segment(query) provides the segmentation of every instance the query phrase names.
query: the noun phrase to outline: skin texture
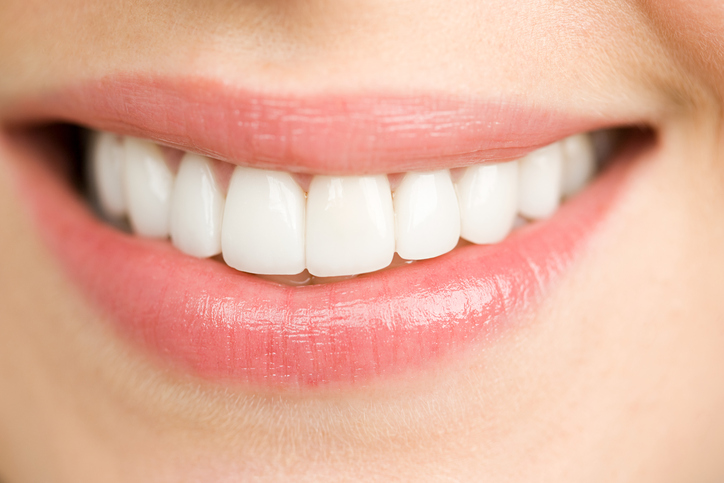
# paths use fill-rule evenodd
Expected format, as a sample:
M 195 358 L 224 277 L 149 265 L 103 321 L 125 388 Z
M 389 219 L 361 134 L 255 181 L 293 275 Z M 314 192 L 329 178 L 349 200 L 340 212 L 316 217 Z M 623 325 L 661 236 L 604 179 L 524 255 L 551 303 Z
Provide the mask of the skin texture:
M 20 97 L 112 72 L 208 75 L 254 90 L 299 94 L 319 92 L 432 92 L 484 98 L 518 96 L 540 105 L 613 116 L 624 113 L 655 128 L 661 143 L 639 163 L 614 211 L 585 254 L 544 302 L 495 343 L 435 369 L 353 388 L 321 390 L 313 394 L 265 393 L 231 385 L 213 385 L 166 370 L 116 337 L 99 313 L 69 281 L 40 241 L 14 189 L 0 148 L 0 482 L 247 481 L 631 481 L 642 482 L 719 481 L 724 478 L 724 448 L 724 300 L 719 292 L 724 280 L 724 220 L 720 212 L 724 196 L 721 108 L 724 95 L 724 5 L 716 0 L 625 1 L 473 0 L 146 1 L 6 0 L 0 4 L 0 123 L 4 108 Z

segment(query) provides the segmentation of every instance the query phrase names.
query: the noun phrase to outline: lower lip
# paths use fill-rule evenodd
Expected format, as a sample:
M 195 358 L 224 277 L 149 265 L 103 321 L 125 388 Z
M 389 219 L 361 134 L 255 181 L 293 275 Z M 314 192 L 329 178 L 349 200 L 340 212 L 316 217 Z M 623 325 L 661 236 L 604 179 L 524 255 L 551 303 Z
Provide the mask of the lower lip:
M 40 154 L 33 146 L 1 139 L 0 147 L 14 168 L 20 190 L 44 240 L 93 304 L 109 315 L 120 335 L 144 348 L 162 363 L 207 379 L 274 387 L 310 387 L 333 384 L 351 384 L 438 364 L 445 358 L 494 341 L 494 335 L 513 324 L 521 311 L 532 310 L 583 250 L 606 217 L 632 165 L 623 158 L 582 193 L 562 206 L 551 220 L 525 226 L 497 245 L 461 247 L 439 258 L 332 284 L 298 287 L 281 286 L 232 269 L 216 261 L 193 259 L 175 250 L 168 242 L 145 240 L 116 231 L 96 219 L 62 179 L 47 168 L 47 153 Z

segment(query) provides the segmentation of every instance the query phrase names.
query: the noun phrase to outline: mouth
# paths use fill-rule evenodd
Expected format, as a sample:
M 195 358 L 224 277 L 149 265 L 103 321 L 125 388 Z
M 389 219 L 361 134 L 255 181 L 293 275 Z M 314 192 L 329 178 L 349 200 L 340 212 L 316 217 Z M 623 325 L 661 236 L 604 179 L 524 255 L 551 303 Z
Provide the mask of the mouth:
M 528 108 L 509 102 L 480 103 L 429 97 L 390 97 L 270 98 L 199 81 L 181 83 L 154 79 L 115 78 L 27 102 L 8 115 L 1 143 L 38 231 L 69 274 L 122 336 L 161 364 L 211 380 L 284 388 L 353 384 L 429 367 L 488 343 L 528 311 L 534 311 L 575 262 L 608 215 L 634 163 L 657 144 L 655 135 L 638 120 L 593 118 Z

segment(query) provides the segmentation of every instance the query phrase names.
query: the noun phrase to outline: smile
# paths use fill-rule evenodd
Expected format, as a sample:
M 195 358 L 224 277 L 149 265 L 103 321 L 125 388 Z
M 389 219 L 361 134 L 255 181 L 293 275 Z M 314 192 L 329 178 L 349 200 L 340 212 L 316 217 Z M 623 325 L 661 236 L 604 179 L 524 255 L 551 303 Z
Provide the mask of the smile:
M 90 153 L 92 192 L 96 194 L 103 216 L 117 221 L 127 216 L 133 232 L 147 238 L 169 238 L 180 251 L 202 259 L 223 254 L 223 261 L 237 270 L 262 275 L 288 275 L 286 282 L 300 284 L 323 281 L 329 277 L 346 277 L 383 269 L 392 264 L 395 251 L 401 260 L 412 261 L 437 257 L 454 249 L 461 239 L 476 244 L 498 243 L 508 236 L 520 214 L 519 224 L 553 216 L 562 198 L 574 195 L 586 185 L 596 171 L 596 155 L 590 135 L 580 134 L 537 150 L 518 161 L 474 165 L 458 171 L 453 177 L 449 169 L 409 173 L 393 176 L 386 175 L 294 177 L 291 173 L 231 165 L 194 154 L 165 149 L 149 141 L 95 132 Z
M 70 274 L 121 335 L 165 365 L 206 378 L 275 387 L 303 387 L 355 383 L 426 366 L 486 343 L 524 311 L 533 309 L 577 258 L 605 219 L 633 164 L 653 142 L 647 135 L 630 129 L 627 135 L 605 128 L 632 125 L 634 120 L 590 119 L 525 108 L 509 103 L 475 103 L 433 98 L 372 98 L 292 99 L 260 97 L 214 85 L 120 78 L 72 89 L 55 96 L 25 102 L 14 125 L 62 122 L 88 128 L 83 156 L 71 156 L 47 143 L 29 142 L 23 129 L 4 135 L 2 148 L 13 154 L 19 187 L 43 236 Z M 84 164 L 90 201 L 48 166 Z

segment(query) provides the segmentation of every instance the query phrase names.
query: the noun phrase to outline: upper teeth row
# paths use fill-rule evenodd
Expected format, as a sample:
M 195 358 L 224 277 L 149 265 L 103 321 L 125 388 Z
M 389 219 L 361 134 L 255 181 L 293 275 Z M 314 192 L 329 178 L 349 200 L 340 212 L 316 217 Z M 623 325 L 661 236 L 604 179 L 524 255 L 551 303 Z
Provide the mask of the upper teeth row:
M 239 270 L 256 274 L 289 275 L 308 270 L 312 275 L 322 277 L 344 276 L 374 271 L 389 266 L 396 251 L 403 259 L 414 260 L 436 257 L 454 249 L 460 237 L 476 244 L 496 243 L 504 239 L 513 227 L 517 214 L 530 219 L 542 219 L 554 213 L 562 197 L 575 193 L 587 183 L 595 169 L 595 154 L 589 134 L 575 135 L 538 150 L 517 161 L 466 167 L 454 182 L 449 170 L 406 173 L 393 193 L 387 175 L 343 176 L 314 176 L 306 193 L 289 173 L 235 166 L 226 195 L 210 158 L 186 152 L 175 175 L 169 167 L 159 146 L 149 141 L 107 133 L 94 133 L 91 149 L 93 187 L 104 212 L 113 218 L 127 215 L 135 232 L 148 237 L 171 238 L 173 244 L 185 253 L 202 258 L 222 254 L 226 263 Z

